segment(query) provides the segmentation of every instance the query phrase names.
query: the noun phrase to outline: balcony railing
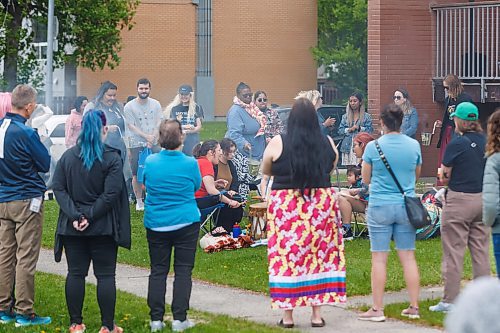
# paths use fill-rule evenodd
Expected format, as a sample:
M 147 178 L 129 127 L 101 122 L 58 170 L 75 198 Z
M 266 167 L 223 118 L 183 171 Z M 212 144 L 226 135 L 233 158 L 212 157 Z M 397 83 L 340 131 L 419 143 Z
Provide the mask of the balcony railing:
M 478 82 L 483 86 L 485 80 L 500 80 L 500 1 L 490 1 L 464 4 L 435 5 L 430 8 L 436 12 L 436 56 L 435 79 L 441 79 L 450 73 L 456 74 L 463 80 L 469 80 Z

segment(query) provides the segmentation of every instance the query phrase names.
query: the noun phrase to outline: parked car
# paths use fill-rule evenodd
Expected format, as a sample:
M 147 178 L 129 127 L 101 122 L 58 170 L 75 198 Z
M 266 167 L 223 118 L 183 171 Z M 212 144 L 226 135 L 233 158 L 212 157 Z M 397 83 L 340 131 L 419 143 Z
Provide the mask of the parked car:
M 345 106 L 337 105 L 324 105 L 318 110 L 325 119 L 329 117 L 336 119 L 335 123 L 329 131 L 328 135 L 330 135 L 334 141 L 337 146 L 340 143 L 344 136 L 343 134 L 338 132 L 338 131 L 342 117 L 345 113 Z M 289 113 L 292 107 L 278 107 L 274 109 L 277 111 L 280 118 L 283 122 L 285 126 L 285 132 Z
M 66 150 L 65 139 L 65 125 L 67 118 L 68 120 L 69 115 L 53 115 L 44 123 L 48 137 L 50 140 L 50 154 L 53 160 L 57 163 L 57 162 Z

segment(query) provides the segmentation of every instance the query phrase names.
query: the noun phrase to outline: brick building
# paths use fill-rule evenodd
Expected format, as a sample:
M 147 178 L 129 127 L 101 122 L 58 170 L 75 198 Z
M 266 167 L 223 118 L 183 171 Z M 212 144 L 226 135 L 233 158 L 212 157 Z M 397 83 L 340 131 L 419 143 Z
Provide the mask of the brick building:
M 368 107 L 371 114 L 377 114 L 382 106 L 392 101 L 392 92 L 399 87 L 406 87 L 419 114 L 419 122 L 418 139 L 421 132 L 431 132 L 435 121 L 442 118 L 444 110 L 444 91 L 442 87 L 442 80 L 449 72 L 458 75 L 464 83 L 466 91 L 472 95 L 480 111 L 480 117 L 483 123 L 496 107 L 500 106 L 500 69 L 499 38 L 500 1 L 430 0 L 368 0 Z M 439 129 L 437 129 L 430 146 L 421 146 L 424 162 L 422 176 L 432 176 L 436 175 L 438 150 L 436 147 Z
M 206 115 L 225 116 L 235 94 L 236 85 L 241 81 L 248 83 L 254 90 L 262 89 L 267 92 L 272 103 L 290 104 L 298 90 L 315 89 L 317 68 L 310 49 L 317 44 L 317 8 L 315 0 L 297 0 L 292 2 L 285 0 L 257 0 L 253 1 L 229 0 L 142 0 L 135 17 L 136 26 L 130 31 L 123 32 L 123 48 L 120 54 L 122 62 L 115 70 L 107 69 L 95 72 L 80 68 L 77 73 L 78 93 L 93 98 L 101 82 L 109 80 L 118 85 L 118 99 L 124 101 L 128 95 L 136 95 L 136 79 L 147 76 L 152 82 L 152 96 L 165 106 L 171 101 L 181 84 L 188 83 L 193 85 L 199 103 L 203 105 Z

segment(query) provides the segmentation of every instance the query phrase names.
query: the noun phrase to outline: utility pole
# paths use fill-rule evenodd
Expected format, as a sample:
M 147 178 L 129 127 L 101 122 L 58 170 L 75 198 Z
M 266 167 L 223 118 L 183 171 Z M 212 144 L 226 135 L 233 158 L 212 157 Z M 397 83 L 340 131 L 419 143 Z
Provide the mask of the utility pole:
M 48 16 L 47 39 L 47 43 L 46 72 L 45 99 L 45 105 L 52 109 L 53 95 L 53 55 L 54 33 L 54 0 L 49 0 L 48 11 Z

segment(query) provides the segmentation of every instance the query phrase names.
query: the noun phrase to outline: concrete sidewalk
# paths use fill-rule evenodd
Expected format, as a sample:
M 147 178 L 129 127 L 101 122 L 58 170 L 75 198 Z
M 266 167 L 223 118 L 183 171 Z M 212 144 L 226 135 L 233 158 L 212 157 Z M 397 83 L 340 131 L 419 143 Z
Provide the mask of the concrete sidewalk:
M 237 289 L 215 285 L 199 281 L 193 281 L 193 286 L 190 304 L 193 309 L 245 319 L 273 326 L 277 323 L 281 316 L 281 310 L 271 310 L 269 297 L 265 295 Z M 356 312 L 333 306 L 323 306 L 322 313 L 327 325 L 323 328 L 310 328 L 310 308 L 297 308 L 294 312 L 295 328 L 303 332 L 325 332 L 348 333 L 362 332 L 379 333 L 407 333 L 411 332 L 420 333 L 443 332 L 440 330 L 418 326 L 395 320 L 388 320 L 383 323 L 377 323 L 358 321 Z M 117 268 L 117 289 L 145 298 L 147 294 L 147 290 L 149 270 L 120 264 Z M 65 276 L 67 271 L 65 259 L 60 263 L 53 262 L 53 251 L 42 249 L 37 266 L 38 271 Z M 385 294 L 385 303 L 406 302 L 408 298 L 406 292 Z M 421 291 L 421 299 L 438 298 L 443 294 L 441 288 L 428 288 Z M 354 307 L 364 304 L 371 304 L 371 297 L 349 297 L 347 307 Z M 171 300 L 173 279 L 169 278 L 167 289 L 167 301 L 170 305 Z M 95 284 L 95 279 L 90 272 L 88 282 Z

